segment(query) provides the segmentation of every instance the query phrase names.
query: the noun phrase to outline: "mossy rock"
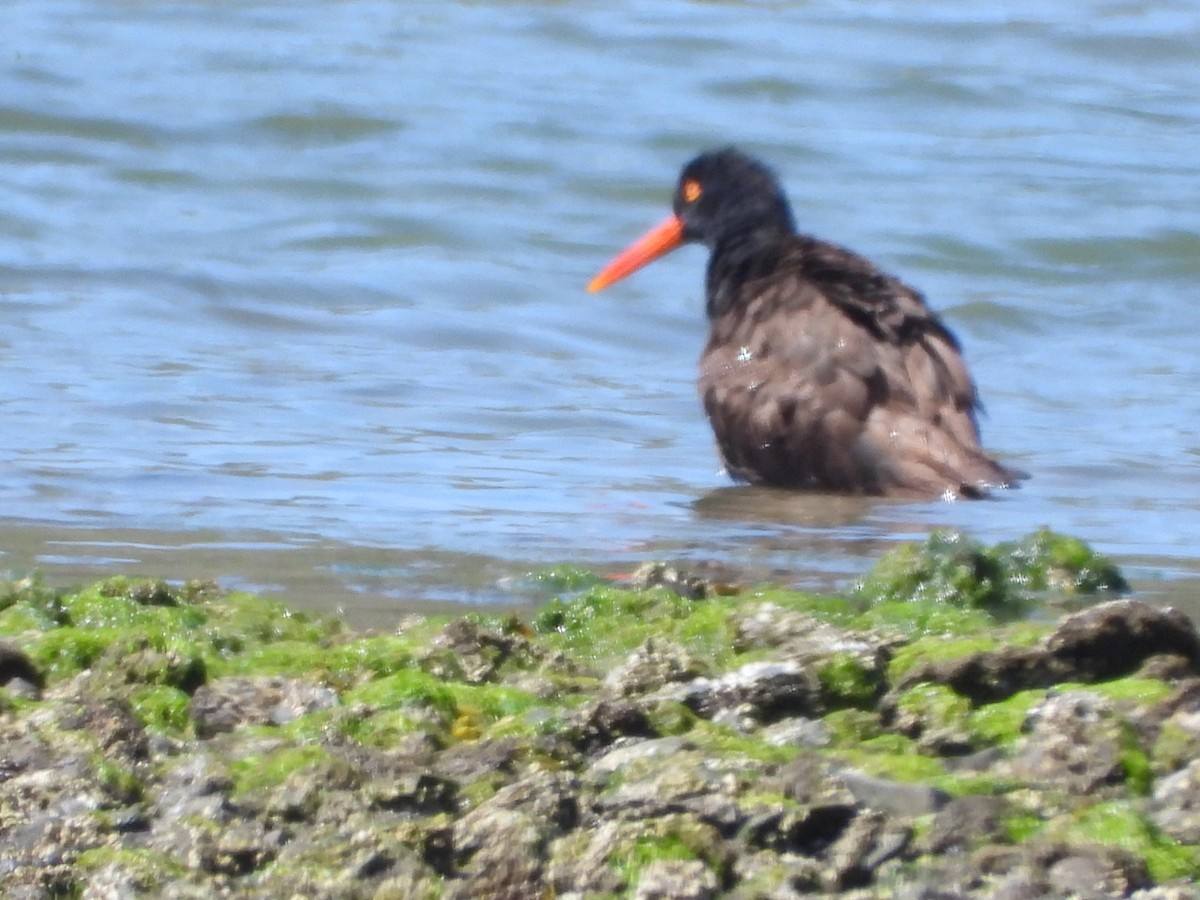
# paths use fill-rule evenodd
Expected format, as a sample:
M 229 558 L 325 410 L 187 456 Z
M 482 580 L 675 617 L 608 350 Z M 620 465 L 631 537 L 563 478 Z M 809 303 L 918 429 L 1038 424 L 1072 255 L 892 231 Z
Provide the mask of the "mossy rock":
M 1019 586 L 1027 592 L 1051 592 L 1065 595 L 1122 594 L 1129 591 L 1129 585 L 1117 566 L 1107 558 L 1095 552 L 1081 539 L 1056 533 L 1047 528 L 1043 528 L 1016 541 L 998 544 L 993 551 L 994 555 L 1003 560 L 1014 588 Z
M 1150 874 L 1156 883 L 1179 879 L 1193 882 L 1200 878 L 1200 847 L 1180 843 L 1161 833 L 1141 812 L 1136 801 L 1122 799 L 1091 804 L 1075 812 L 1052 819 L 1041 832 L 1043 837 L 1067 843 L 1096 844 L 1118 848 L 1143 859 Z
M 885 554 L 855 589 L 857 593 L 876 603 L 891 601 L 929 601 L 966 607 L 999 610 L 1007 605 L 1007 576 L 1003 567 L 982 544 L 956 531 L 938 530 L 922 544 L 904 544 Z
M 855 588 L 856 595 L 874 604 L 893 602 L 930 602 L 986 611 L 996 618 L 1017 618 L 1027 613 L 1038 601 L 1051 594 L 1066 596 L 1103 593 L 1116 594 L 1127 592 L 1128 584 L 1114 563 L 1093 551 L 1082 541 L 1042 528 L 1026 537 L 989 548 L 959 532 L 950 530 L 936 530 L 922 544 L 908 543 L 887 553 Z
M 649 634 L 686 645 L 694 654 L 711 660 L 731 657 L 734 634 L 729 615 L 731 603 L 712 600 L 692 600 L 660 587 L 643 590 L 627 590 L 609 587 L 595 587 L 569 600 L 556 599 L 544 606 L 535 616 L 532 623 L 535 634 L 547 645 L 602 667 L 607 666 L 644 642 Z

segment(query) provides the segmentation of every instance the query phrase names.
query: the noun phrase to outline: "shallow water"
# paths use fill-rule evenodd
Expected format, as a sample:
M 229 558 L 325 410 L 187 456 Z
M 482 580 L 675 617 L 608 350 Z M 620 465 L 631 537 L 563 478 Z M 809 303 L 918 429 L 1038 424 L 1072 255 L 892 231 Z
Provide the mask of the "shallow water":
M 1188 3 L 983 4 L 489 3 L 306 2 L 12 2 L 6 11 L 6 53 L 0 61 L 0 460 L 0 567 L 63 581 L 118 572 L 211 577 L 370 620 L 421 602 L 520 603 L 529 568 L 566 561 L 619 570 L 646 558 L 725 561 L 752 575 L 826 586 L 855 573 L 890 544 L 947 524 L 998 541 L 1047 525 L 1084 537 L 1125 564 L 1142 586 L 1173 596 L 1200 574 L 1200 326 L 1194 313 L 1200 276 L 1200 8 Z M 733 141 L 765 157 L 782 173 L 803 229 L 859 250 L 921 289 L 961 337 L 987 408 L 983 434 L 990 449 L 1034 474 L 1026 488 L 988 503 L 879 503 L 731 488 L 719 468 L 692 384 L 702 339 L 702 250 L 687 249 L 595 297 L 582 286 L 611 254 L 664 215 L 678 167 L 700 149 Z

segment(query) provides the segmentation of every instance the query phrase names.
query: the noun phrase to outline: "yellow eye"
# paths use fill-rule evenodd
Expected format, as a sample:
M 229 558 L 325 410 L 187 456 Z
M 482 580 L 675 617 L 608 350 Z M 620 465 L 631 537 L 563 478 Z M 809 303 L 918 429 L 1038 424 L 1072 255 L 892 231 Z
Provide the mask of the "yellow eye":
M 695 180 L 689 179 L 683 183 L 681 191 L 684 200 L 690 203 L 695 201 L 702 195 L 702 188 L 699 182 Z

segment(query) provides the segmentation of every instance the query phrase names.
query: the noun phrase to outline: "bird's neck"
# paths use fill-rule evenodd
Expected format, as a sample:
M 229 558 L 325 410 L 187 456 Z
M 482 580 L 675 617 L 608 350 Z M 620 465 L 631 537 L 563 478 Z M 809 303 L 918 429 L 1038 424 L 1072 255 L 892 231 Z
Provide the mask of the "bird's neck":
M 754 228 L 737 230 L 720 237 L 712 244 L 706 275 L 706 312 L 710 321 L 718 318 L 739 302 L 740 291 L 746 283 L 770 273 L 776 266 L 791 231 L 777 226 L 760 226 Z

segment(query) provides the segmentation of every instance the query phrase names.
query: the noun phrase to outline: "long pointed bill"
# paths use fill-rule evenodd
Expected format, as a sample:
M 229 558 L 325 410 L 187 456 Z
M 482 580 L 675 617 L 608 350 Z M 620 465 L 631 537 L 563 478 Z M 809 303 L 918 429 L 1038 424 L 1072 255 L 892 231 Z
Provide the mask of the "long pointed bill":
M 594 293 L 627 276 L 656 259 L 679 247 L 683 242 L 684 228 L 683 223 L 673 215 L 666 220 L 648 231 L 618 255 L 589 283 L 587 290 Z

